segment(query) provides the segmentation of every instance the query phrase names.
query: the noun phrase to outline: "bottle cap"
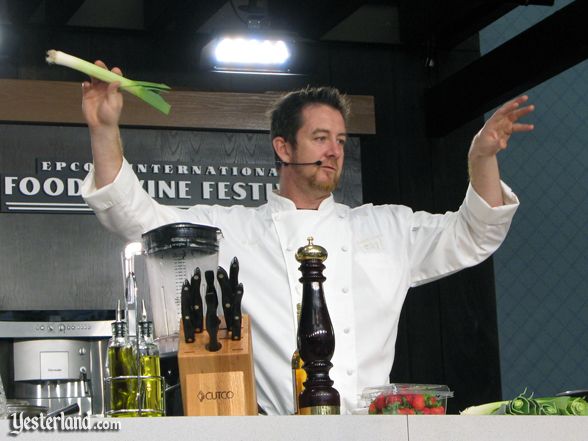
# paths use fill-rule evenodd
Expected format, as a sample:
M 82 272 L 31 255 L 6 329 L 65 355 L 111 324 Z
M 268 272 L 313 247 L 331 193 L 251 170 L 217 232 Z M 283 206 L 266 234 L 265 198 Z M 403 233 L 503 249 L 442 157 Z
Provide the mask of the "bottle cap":
M 145 304 L 143 299 L 142 302 L 142 311 L 141 320 L 138 322 L 140 335 L 144 337 L 153 337 L 153 322 L 148 320 L 147 319 L 147 314 Z
M 122 316 L 122 312 L 121 303 L 119 299 L 117 302 L 116 316 L 116 320 L 113 322 L 111 324 L 112 335 L 115 337 L 125 337 L 127 334 L 127 323 L 123 320 Z

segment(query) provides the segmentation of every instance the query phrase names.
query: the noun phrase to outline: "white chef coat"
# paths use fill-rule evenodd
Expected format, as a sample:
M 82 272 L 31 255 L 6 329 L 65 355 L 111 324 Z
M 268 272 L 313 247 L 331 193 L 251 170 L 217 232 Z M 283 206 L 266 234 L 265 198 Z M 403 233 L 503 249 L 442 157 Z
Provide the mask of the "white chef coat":
M 357 407 L 357 399 L 364 387 L 386 384 L 393 363 L 399 316 L 409 287 L 436 279 L 481 262 L 495 251 L 505 237 L 518 204 L 517 198 L 506 185 L 502 184 L 506 205 L 493 209 L 469 186 L 464 202 L 457 212 L 438 215 L 414 211 L 404 206 L 367 204 L 354 209 L 335 202 L 332 196 L 323 201 L 318 210 L 297 210 L 293 202 L 276 194 L 268 194 L 268 203 L 257 208 L 198 205 L 186 210 L 160 205 L 143 190 L 130 165 L 125 161 L 114 183 L 99 189 L 95 188 L 92 170 L 82 185 L 82 195 L 106 227 L 130 240 L 139 240 L 142 233 L 162 225 L 179 221 L 212 225 L 221 229 L 224 237 L 220 246 L 219 264 L 227 269 L 234 255 L 240 261 L 240 281 L 244 283 L 243 311 L 251 317 L 255 374 L 258 403 L 270 414 L 286 414 L 294 412 L 290 358 L 296 346 L 296 304 L 301 302 L 302 289 L 295 251 L 305 245 L 309 236 L 326 249 L 324 293 L 335 332 L 335 349 L 330 376 L 341 396 L 341 410 L 344 414 Z

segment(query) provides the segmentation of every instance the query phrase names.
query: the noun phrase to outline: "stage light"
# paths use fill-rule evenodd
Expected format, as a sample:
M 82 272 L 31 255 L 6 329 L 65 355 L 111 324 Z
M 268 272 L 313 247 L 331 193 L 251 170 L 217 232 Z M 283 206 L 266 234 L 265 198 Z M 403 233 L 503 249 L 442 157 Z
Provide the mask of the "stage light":
M 254 34 L 252 35 L 236 35 L 220 36 L 215 38 L 203 48 L 201 58 L 201 65 L 205 68 L 221 72 L 250 73 L 283 74 L 292 73 L 292 61 L 294 57 L 294 45 L 292 40 L 278 36 Z

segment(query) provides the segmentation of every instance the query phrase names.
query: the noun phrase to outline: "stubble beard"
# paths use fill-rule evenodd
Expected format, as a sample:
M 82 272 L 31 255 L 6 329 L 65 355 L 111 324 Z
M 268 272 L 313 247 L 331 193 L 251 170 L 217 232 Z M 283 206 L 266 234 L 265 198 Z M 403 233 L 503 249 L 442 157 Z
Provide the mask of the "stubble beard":
M 336 174 L 333 178 L 328 181 L 322 181 L 322 182 L 317 179 L 316 175 L 310 179 L 309 184 L 311 188 L 319 191 L 324 192 L 332 193 L 337 187 L 340 179 L 340 175 Z

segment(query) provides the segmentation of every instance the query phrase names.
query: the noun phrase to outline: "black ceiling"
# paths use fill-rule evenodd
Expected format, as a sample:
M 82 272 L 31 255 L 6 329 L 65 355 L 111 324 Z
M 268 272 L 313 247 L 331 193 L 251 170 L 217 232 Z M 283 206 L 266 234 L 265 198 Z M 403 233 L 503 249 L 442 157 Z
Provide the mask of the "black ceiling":
M 442 47 L 453 46 L 520 4 L 530 3 L 523 1 L 453 0 L 0 0 L 0 23 L 24 26 L 74 27 L 83 28 L 104 28 L 148 32 L 183 31 L 193 33 L 208 33 L 228 29 L 245 29 L 249 26 L 259 26 L 292 33 L 303 39 L 392 44 L 420 44 L 432 41 Z M 553 4 L 553 0 L 534 0 L 531 4 Z

